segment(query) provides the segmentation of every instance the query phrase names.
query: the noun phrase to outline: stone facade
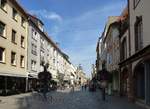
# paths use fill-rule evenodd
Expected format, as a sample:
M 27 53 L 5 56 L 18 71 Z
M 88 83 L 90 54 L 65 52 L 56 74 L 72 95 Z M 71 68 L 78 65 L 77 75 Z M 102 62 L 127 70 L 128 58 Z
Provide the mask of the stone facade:
M 36 88 L 37 81 L 39 72 L 43 71 L 42 62 L 46 63 L 49 65 L 48 70 L 52 75 L 52 79 L 58 83 L 60 83 L 61 79 L 63 83 L 64 81 L 64 76 L 67 75 L 68 77 L 68 81 L 72 81 L 73 85 L 74 83 L 76 69 L 69 60 L 69 56 L 65 55 L 60 49 L 58 46 L 43 29 L 44 25 L 43 22 L 36 17 L 31 15 L 24 11 L 24 9 L 20 6 L 16 0 L 0 0 L 0 6 L 1 4 L 0 13 L 0 83 L 2 83 L 2 85 L 0 85 L 0 93 L 4 93 L 6 94 L 8 92 L 12 93 L 12 89 L 15 92 L 19 92 L 20 94 L 20 88 L 22 93 L 23 92 Z M 60 76 L 61 78 L 58 77 Z
M 125 73 L 124 74 L 126 78 L 126 89 L 127 95 L 130 101 L 139 101 L 139 100 L 145 104 L 149 105 L 150 103 L 150 86 L 149 82 L 150 76 L 149 74 L 150 70 L 150 56 L 149 58 L 150 50 L 150 41 L 148 25 L 149 27 L 149 21 L 148 19 L 150 18 L 149 11 L 148 13 L 149 8 L 148 4 L 150 4 L 150 1 L 146 0 L 128 0 L 128 4 L 129 22 L 129 28 L 124 34 L 121 39 L 122 45 L 124 41 L 125 42 L 126 48 L 126 52 L 122 52 L 124 53 L 124 58 L 123 56 L 120 64 L 121 68 L 121 73 Z M 124 35 L 127 34 L 129 35 Z
M 1 89 L 2 91 L 0 92 L 9 93 L 10 91 L 11 90 L 16 91 L 20 89 L 22 90 L 20 91 L 25 91 L 26 87 L 26 78 L 28 77 L 27 72 L 27 48 L 28 46 L 27 41 L 28 39 L 27 34 L 28 36 L 27 30 L 28 28 L 27 15 L 25 12 L 19 5 L 16 1 L 8 0 L 7 1 L 1 0 L 0 16 L 1 33 L 0 38 L 0 43 L 2 58 L 0 62 L 0 78 L 2 85 Z M 16 90 L 12 88 L 15 87 L 16 89 Z

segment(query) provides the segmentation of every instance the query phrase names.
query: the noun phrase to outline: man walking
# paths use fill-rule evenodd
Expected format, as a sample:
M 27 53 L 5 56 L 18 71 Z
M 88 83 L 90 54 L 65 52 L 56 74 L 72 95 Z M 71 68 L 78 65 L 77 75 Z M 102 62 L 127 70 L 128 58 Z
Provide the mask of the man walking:
M 85 84 L 84 86 L 85 92 L 87 88 L 87 84 Z
M 105 95 L 105 91 L 108 83 L 109 77 L 109 73 L 104 66 L 103 66 L 101 71 L 98 72 L 99 78 L 98 78 L 100 82 L 102 90 L 102 99 L 104 102 L 106 98 Z
M 48 91 L 50 81 L 52 77 L 50 72 L 47 71 L 48 65 L 43 65 L 44 69 L 44 71 L 39 73 L 38 76 L 40 84 L 41 92 L 42 92 L 45 99 L 47 99 L 47 96 L 46 95 Z

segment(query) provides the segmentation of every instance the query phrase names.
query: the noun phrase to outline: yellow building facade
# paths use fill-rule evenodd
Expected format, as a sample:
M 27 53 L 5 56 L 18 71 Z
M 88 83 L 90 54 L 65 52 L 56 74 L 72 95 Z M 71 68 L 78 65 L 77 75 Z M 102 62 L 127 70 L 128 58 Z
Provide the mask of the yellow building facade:
M 26 13 L 19 5 L 15 0 L 1 0 L 0 17 L 0 82 L 1 80 L 1 93 L 6 93 L 14 87 L 17 87 L 17 85 L 19 89 L 25 90 L 25 85 L 27 76 L 27 70 L 26 72 L 27 62 L 27 29 L 28 31 L 27 17 Z M 7 84 L 8 82 L 8 81 L 12 84 Z M 22 83 L 23 85 L 24 87 L 22 87 Z M 2 89 L 5 89 L 5 91 L 3 90 Z M 20 84 L 17 83 L 19 82 Z

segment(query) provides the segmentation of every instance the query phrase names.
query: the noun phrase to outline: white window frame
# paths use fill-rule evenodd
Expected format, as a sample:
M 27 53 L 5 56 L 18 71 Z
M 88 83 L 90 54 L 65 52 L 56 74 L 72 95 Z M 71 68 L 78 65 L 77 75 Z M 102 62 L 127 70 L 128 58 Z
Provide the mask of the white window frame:
M 4 0 L 5 2 L 4 6 L 2 8 L 1 2 L 2 4 L 2 0 L 0 0 L 0 8 L 6 12 L 7 10 L 6 3 L 7 5 L 7 0 Z
M 35 60 L 31 60 L 31 70 L 36 71 L 37 69 L 36 68 L 36 64 L 37 64 Z
M 12 30 L 11 39 L 12 43 L 18 44 L 16 42 L 17 35 L 17 32 L 13 29 Z M 15 37 L 14 35 L 15 40 L 13 40 L 13 31 L 14 33 Z
M 5 61 L 5 48 L 1 47 L 0 48 L 1 49 L 3 49 L 2 58 L 2 60 L 0 60 L 0 63 L 4 63 Z
M 0 36 L 5 37 L 6 37 L 6 24 L 0 21 L 0 24 L 4 26 L 3 32 L 4 33 L 0 34 Z
M 32 54 L 37 55 L 37 47 L 33 42 L 31 45 L 31 50 Z
M 12 50 L 11 55 L 11 65 L 16 66 L 16 61 L 17 63 L 16 58 L 16 52 L 14 52 Z M 13 54 L 14 53 L 14 57 L 15 55 L 13 62 L 12 61 L 13 56 L 12 58 Z
M 25 58 L 22 54 L 20 57 L 20 67 L 23 68 L 25 67 Z M 23 57 L 23 58 L 22 59 L 22 57 Z
M 21 43 L 21 47 L 25 48 L 25 37 L 21 35 L 21 41 L 20 39 Z M 23 41 L 22 43 L 22 39 L 23 37 Z
M 12 18 L 16 21 L 18 21 L 18 13 L 16 9 L 14 8 L 12 8 Z
M 140 1 L 141 0 L 133 0 L 133 4 L 134 10 L 136 8 Z
M 21 17 L 21 25 L 24 29 L 26 26 L 26 21 L 24 17 Z

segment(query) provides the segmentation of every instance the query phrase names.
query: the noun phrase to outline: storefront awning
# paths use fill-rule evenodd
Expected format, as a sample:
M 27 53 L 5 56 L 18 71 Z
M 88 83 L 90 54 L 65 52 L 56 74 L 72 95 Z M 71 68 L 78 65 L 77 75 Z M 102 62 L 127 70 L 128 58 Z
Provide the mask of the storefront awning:
M 38 76 L 37 75 L 33 75 L 29 74 L 28 77 L 29 78 L 36 78 L 37 80 Z
M 56 78 L 51 79 L 57 82 L 58 82 L 60 81 Z
M 9 73 L 0 72 L 0 76 L 4 76 L 15 77 L 22 77 L 27 78 L 29 76 L 27 75 L 23 75 L 19 74 Z

